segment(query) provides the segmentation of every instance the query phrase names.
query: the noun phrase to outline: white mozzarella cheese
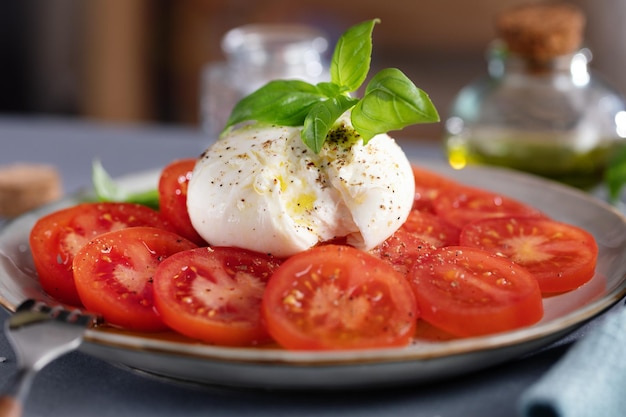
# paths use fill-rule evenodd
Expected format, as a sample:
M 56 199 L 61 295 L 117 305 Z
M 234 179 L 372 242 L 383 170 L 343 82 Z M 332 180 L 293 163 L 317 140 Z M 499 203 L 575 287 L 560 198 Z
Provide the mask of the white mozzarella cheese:
M 349 243 L 361 249 L 368 250 L 385 240 L 405 221 L 413 204 L 414 182 L 411 166 L 404 153 L 394 140 L 386 134 L 373 137 L 365 147 L 360 139 L 355 140 L 348 119 L 344 118 L 345 132 L 339 131 L 334 135 L 336 140 L 327 141 L 318 155 L 305 146 L 301 139 L 301 128 L 272 126 L 255 124 L 235 130 L 223 137 L 206 150 L 196 164 L 188 189 L 187 203 L 189 215 L 193 225 L 201 236 L 212 245 L 239 247 L 280 256 L 288 256 L 334 238 L 347 237 Z

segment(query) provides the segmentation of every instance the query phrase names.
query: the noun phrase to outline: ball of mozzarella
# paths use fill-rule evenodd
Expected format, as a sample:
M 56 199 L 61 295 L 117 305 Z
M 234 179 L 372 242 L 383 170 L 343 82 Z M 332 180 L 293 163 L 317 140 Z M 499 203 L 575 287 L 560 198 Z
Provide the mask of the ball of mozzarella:
M 370 249 L 382 242 L 404 223 L 413 204 L 414 192 L 414 180 L 411 166 L 403 151 L 391 137 L 385 134 L 375 136 L 366 145 L 339 129 L 317 155 L 306 147 L 301 138 L 301 128 L 253 124 L 230 132 L 205 151 L 197 162 L 188 186 L 187 205 L 191 222 L 200 235 L 211 245 L 240 247 L 281 257 L 288 256 L 335 238 L 346 237 L 349 244 L 364 250 Z M 348 119 L 343 118 L 345 132 L 353 132 Z

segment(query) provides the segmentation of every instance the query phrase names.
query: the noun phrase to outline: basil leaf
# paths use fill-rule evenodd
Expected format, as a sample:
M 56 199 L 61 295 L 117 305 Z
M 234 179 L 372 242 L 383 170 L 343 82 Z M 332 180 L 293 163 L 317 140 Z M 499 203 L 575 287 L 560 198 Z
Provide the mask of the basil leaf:
M 268 83 L 237 103 L 223 129 L 223 133 L 236 124 L 246 121 L 255 121 L 285 126 L 303 126 L 302 139 L 306 145 L 317 153 L 321 150 L 329 131 L 344 112 L 352 108 L 352 125 L 365 143 L 377 134 L 400 129 L 412 124 L 439 121 L 439 115 L 426 93 L 416 87 L 403 73 L 396 69 L 383 70 L 368 84 L 364 99 L 352 98 L 351 94 L 358 90 L 367 78 L 371 61 L 373 28 L 380 20 L 374 19 L 352 26 L 340 37 L 335 48 L 330 67 L 331 81 L 314 85 L 298 80 L 276 80 Z
M 99 160 L 94 160 L 92 164 L 92 182 L 95 194 L 98 201 L 113 202 L 122 202 L 142 204 L 155 209 L 159 209 L 159 194 L 156 188 L 138 192 L 131 192 L 119 186 L 110 176 L 103 167 Z
M 253 120 L 287 126 L 301 126 L 310 108 L 324 97 L 317 87 L 301 80 L 275 80 L 268 83 L 251 94 L 245 97 L 236 104 L 223 131 L 236 124 L 245 121 Z
M 320 102 L 313 106 L 305 119 L 302 134 L 302 139 L 306 146 L 310 148 L 314 153 L 319 153 L 326 140 L 328 134 L 334 124 L 341 115 L 355 104 L 359 100 L 341 95 Z
M 352 92 L 357 90 L 365 80 L 369 71 L 371 61 L 372 45 L 372 33 L 374 25 L 380 21 L 377 18 L 354 26 L 349 29 L 342 35 L 338 41 L 334 51 L 330 66 L 331 82 L 341 87 L 342 91 Z
M 334 97 L 338 96 L 343 93 L 342 92 L 340 86 L 334 83 L 330 82 L 321 82 L 316 85 L 316 86 L 321 95 L 322 94 L 326 97 Z
M 365 144 L 374 136 L 378 134 L 400 129 L 413 124 L 439 121 L 439 116 L 435 107 L 426 93 L 414 85 L 410 79 L 398 69 L 390 68 L 383 70 L 376 74 L 368 84 L 364 96 L 356 105 L 352 111 L 351 120 L 356 131 L 362 136 Z
M 611 160 L 604 174 L 604 180 L 607 186 L 611 202 L 615 202 L 619 199 L 622 189 L 626 183 L 626 147 L 623 147 L 617 152 Z

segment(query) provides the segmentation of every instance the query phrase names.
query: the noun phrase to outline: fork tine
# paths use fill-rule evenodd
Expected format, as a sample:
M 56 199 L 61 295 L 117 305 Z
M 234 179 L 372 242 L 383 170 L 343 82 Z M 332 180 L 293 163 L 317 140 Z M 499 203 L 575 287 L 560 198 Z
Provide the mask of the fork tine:
M 14 315 L 9 318 L 5 324 L 5 330 L 7 337 L 14 349 L 18 363 L 18 370 L 13 377 L 13 383 L 9 385 L 4 394 L 0 399 L 0 417 L 17 417 L 21 415 L 24 402 L 29 392 L 36 373 L 50 362 L 65 353 L 76 348 L 81 343 L 84 332 L 87 327 L 94 326 L 100 321 L 99 317 L 76 309 L 68 310 L 61 306 L 52 307 L 40 301 L 29 299 L 18 306 Z

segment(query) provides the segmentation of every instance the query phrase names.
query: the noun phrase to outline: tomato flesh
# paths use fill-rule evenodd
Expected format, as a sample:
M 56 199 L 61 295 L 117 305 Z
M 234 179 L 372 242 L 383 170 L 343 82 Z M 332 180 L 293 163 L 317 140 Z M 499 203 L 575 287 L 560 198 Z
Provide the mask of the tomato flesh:
M 78 250 L 90 240 L 103 233 L 135 226 L 148 226 L 171 230 L 171 225 L 156 211 L 145 206 L 127 203 L 108 203 L 84 203 L 54 212 L 40 218 L 35 224 L 31 230 L 29 238 L 34 264 L 43 290 L 50 295 L 61 302 L 80 307 L 81 303 L 75 286 L 72 270 L 73 259 Z
M 400 228 L 405 230 L 424 240 L 435 247 L 439 247 L 457 245 L 459 241 L 460 229 L 437 216 L 431 213 L 412 210 L 409 215 L 406 221 Z
M 192 225 L 187 209 L 187 191 L 196 159 L 183 159 L 173 161 L 164 168 L 161 173 L 158 186 L 160 211 L 165 218 L 173 225 L 177 233 L 200 246 L 206 246 L 206 242 L 198 233 Z
M 433 202 L 434 211 L 437 215 L 450 224 L 460 228 L 467 224 L 485 218 L 515 216 L 544 217 L 543 213 L 531 206 L 519 201 L 501 194 L 471 187 L 464 186 L 450 187 L 437 195 Z
M 153 278 L 159 263 L 169 256 L 181 251 L 197 247 L 193 243 L 170 231 L 151 227 L 132 227 L 121 230 L 105 233 L 91 240 L 76 253 L 73 263 L 75 285 L 81 301 L 88 310 L 101 314 L 107 323 L 127 329 L 141 331 L 160 331 L 168 328 L 154 311 Z
M 401 228 L 391 236 L 374 248 L 369 251 L 369 253 L 392 265 L 397 271 L 404 275 L 408 273 L 412 266 L 415 259 L 421 256 L 425 253 L 435 248 L 435 247 L 417 235 Z
M 335 245 L 324 245 L 296 254 L 285 261 L 269 280 L 262 302 L 262 309 L 269 333 L 280 345 L 288 349 L 310 350 L 375 348 L 406 345 L 413 338 L 418 314 L 415 298 L 406 279 L 387 263 L 367 253 L 349 246 Z
M 463 337 L 483 335 L 506 331 L 534 324 L 543 316 L 542 296 L 537 282 L 533 275 L 522 267 L 507 259 L 480 249 L 458 246 L 437 249 L 416 261 L 409 275 L 409 280 L 415 293 L 422 317 L 425 321 L 454 335 Z
M 543 218 L 524 218 L 511 217 L 507 218 L 486 219 L 468 225 L 461 231 L 460 244 L 481 248 L 507 257 L 530 271 L 536 278 L 543 292 L 561 292 L 575 289 L 592 279 L 595 273 L 598 253 L 598 248 L 594 238 L 589 232 L 575 226 Z
M 184 335 L 210 343 L 229 346 L 252 345 L 267 342 L 270 338 L 261 319 L 261 302 L 267 280 L 278 266 L 280 262 L 271 256 L 242 249 L 226 247 L 203 247 L 178 253 L 163 261 L 157 270 L 154 282 L 155 306 L 164 322 L 173 329 Z
M 444 176 L 427 169 L 413 165 L 412 168 L 414 176 L 415 187 L 415 191 L 413 209 L 421 211 L 434 213 L 433 201 L 442 191 L 448 188 L 459 185 L 456 182 Z

